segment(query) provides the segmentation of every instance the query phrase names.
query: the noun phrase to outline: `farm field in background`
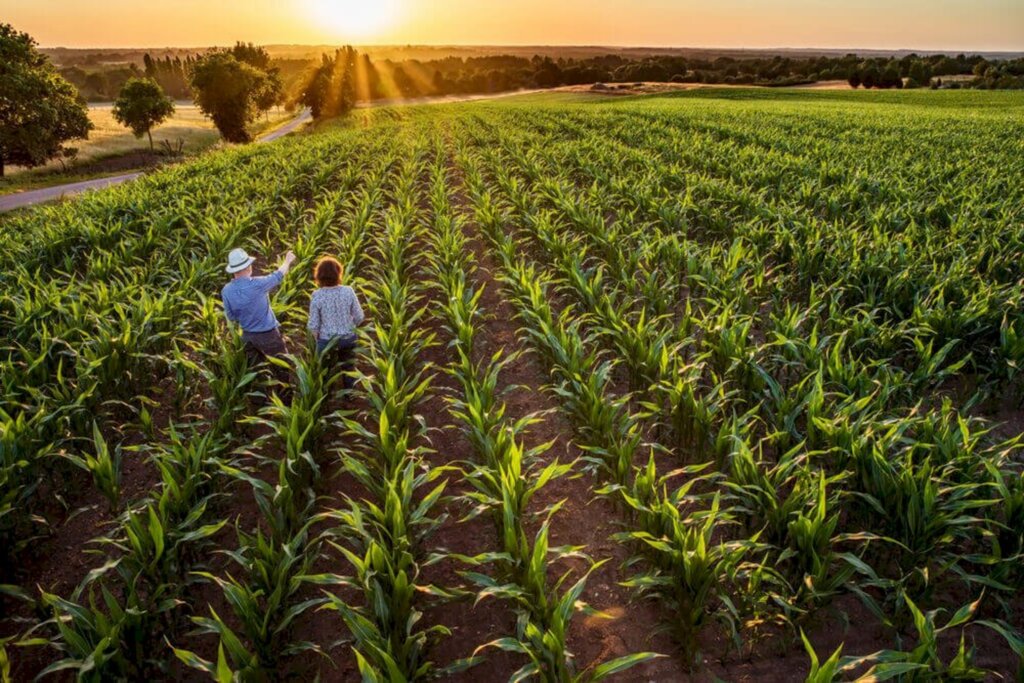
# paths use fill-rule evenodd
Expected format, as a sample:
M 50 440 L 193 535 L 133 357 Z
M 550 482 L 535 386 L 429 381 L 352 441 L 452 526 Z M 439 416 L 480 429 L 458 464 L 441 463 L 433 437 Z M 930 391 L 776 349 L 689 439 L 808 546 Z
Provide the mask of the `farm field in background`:
M 189 102 L 178 102 L 173 116 L 166 122 L 153 128 L 152 134 L 157 154 L 150 153 L 148 138 L 137 139 L 130 131 L 114 119 L 111 104 L 90 104 L 89 115 L 94 127 L 87 139 L 72 143 L 79 151 L 74 162 L 66 162 L 66 168 L 57 160 L 36 169 L 27 169 L 15 166 L 7 169 L 6 176 L 0 180 L 0 194 L 19 190 L 72 182 L 150 165 L 160 161 L 161 141 L 167 141 L 176 148 L 179 140 L 184 143 L 182 153 L 192 155 L 207 150 L 219 143 L 222 138 L 211 121 L 202 115 L 197 106 Z M 268 117 L 260 119 L 256 126 L 257 131 L 267 130 L 293 117 L 293 113 L 278 108 L 270 111 Z
M 454 105 L 356 110 L 348 123 L 266 145 L 233 148 L 159 171 L 131 184 L 0 220 L 0 549 L 0 672 L 27 681 L 43 670 L 77 673 L 85 680 L 427 680 L 505 680 L 517 673 L 545 680 L 815 680 L 902 671 L 916 681 L 1018 674 L 1024 652 L 1024 472 L 1020 366 L 1024 361 L 1024 93 L 700 89 L 666 96 L 609 99 L 581 95 L 535 95 Z M 218 300 L 225 254 L 237 245 L 261 255 L 264 268 L 291 246 L 300 259 L 273 301 L 296 364 L 290 396 L 247 366 L 240 339 L 227 331 Z M 304 331 L 312 265 L 324 253 L 338 256 L 367 309 L 353 394 L 315 359 Z

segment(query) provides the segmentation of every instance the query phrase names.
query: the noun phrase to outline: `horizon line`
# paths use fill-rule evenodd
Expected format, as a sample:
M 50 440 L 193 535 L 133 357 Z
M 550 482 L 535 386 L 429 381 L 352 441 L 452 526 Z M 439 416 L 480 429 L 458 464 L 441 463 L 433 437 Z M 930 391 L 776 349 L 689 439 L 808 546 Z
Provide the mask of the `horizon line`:
M 714 50 L 842 52 L 855 54 L 859 52 L 901 52 L 935 54 L 974 54 L 987 53 L 1010 54 L 1024 54 L 1024 46 L 1017 48 L 935 48 L 913 47 L 833 47 L 807 46 L 730 46 L 666 45 L 604 44 L 566 43 L 562 44 L 524 43 L 502 43 L 498 44 L 474 43 L 398 43 L 358 44 L 350 42 L 330 43 L 302 43 L 241 41 L 252 42 L 262 47 L 307 47 L 311 48 L 351 46 L 357 49 L 414 49 L 418 48 L 437 49 L 480 49 L 484 48 L 497 49 L 505 48 L 518 49 L 559 49 L 658 50 Z M 221 44 L 189 45 L 127 45 L 101 46 L 39 45 L 40 49 L 49 50 L 63 49 L 70 50 L 103 50 L 210 49 L 222 47 L 230 47 L 232 43 Z

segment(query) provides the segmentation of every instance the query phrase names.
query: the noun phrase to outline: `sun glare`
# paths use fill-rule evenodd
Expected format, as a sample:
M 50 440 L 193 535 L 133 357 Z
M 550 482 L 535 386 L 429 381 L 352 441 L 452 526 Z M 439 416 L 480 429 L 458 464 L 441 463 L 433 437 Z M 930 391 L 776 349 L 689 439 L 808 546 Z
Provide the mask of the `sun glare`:
M 398 13 L 398 0 L 307 0 L 310 6 L 311 18 L 319 28 L 346 38 L 371 38 L 388 28 L 396 21 Z

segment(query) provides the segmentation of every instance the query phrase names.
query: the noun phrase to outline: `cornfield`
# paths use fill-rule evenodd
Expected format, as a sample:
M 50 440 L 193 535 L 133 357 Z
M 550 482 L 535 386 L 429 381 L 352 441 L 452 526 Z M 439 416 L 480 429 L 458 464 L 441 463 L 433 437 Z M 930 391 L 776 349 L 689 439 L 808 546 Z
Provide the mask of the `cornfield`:
M 842 93 L 734 90 L 613 101 L 548 97 L 360 112 L 349 122 L 263 147 L 223 151 L 76 201 L 21 213 L 0 222 L 0 553 L 0 680 L 364 680 L 803 680 L 979 680 L 1024 676 L 1024 463 L 1021 453 L 1024 345 L 1024 99 L 1015 94 L 970 92 Z M 218 298 L 226 252 L 238 245 L 270 261 L 290 247 L 299 261 L 272 301 L 288 341 L 290 387 L 248 363 L 240 335 L 226 327 Z M 350 390 L 341 371 L 321 362 L 304 326 L 313 264 L 324 253 L 339 257 L 367 312 Z

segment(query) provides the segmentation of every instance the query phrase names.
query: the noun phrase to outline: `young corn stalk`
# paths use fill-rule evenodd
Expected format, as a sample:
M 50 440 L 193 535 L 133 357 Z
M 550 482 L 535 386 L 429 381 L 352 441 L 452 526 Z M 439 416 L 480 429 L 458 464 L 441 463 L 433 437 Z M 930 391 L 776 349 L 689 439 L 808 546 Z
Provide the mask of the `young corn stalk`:
M 67 455 L 76 466 L 90 473 L 97 488 L 107 500 L 112 514 L 116 514 L 119 509 L 121 494 L 121 465 L 123 457 L 120 445 L 111 450 L 98 425 L 93 423 L 93 447 L 94 453 L 72 454 Z

